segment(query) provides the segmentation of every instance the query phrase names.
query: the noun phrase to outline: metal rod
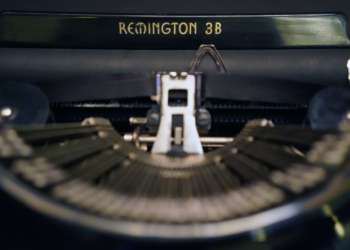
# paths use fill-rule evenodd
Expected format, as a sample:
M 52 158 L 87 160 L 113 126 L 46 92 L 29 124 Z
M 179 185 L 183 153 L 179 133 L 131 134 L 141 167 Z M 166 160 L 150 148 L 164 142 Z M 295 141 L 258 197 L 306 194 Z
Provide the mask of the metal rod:
M 347 62 L 348 76 L 348 80 L 350 84 L 350 58 Z
M 230 143 L 234 141 L 234 138 L 232 137 L 200 137 L 200 141 L 203 145 L 204 146 L 209 145 L 211 146 L 221 144 L 226 144 Z M 125 141 L 129 142 L 133 142 L 137 141 L 140 143 L 145 143 L 149 144 L 154 143 L 154 142 L 156 138 L 155 136 L 145 135 L 141 135 L 136 138 L 135 137 L 133 134 L 128 133 L 123 135 L 123 137 Z M 174 140 L 174 138 L 171 139 Z

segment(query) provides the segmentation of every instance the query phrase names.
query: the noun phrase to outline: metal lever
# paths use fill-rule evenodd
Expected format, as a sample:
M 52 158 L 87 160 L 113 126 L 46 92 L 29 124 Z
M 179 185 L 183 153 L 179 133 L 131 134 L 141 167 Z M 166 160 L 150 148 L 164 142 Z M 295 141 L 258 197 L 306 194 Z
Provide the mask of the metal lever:
M 348 75 L 348 80 L 350 84 L 350 58 L 347 63 Z
M 190 73 L 197 72 L 198 68 L 200 65 L 203 59 L 206 55 L 208 55 L 212 58 L 216 65 L 220 73 L 226 73 L 228 72 L 225 65 L 222 57 L 218 50 L 216 49 L 215 45 L 211 44 L 202 44 L 196 53 L 195 57 L 191 63 L 189 71 Z
M 203 154 L 203 149 L 200 140 L 196 125 L 195 115 L 196 107 L 196 76 L 193 74 L 188 74 L 185 72 L 178 74 L 175 72 L 170 72 L 169 74 L 165 73 L 161 73 L 157 75 L 157 80 L 160 84 L 160 123 L 157 135 L 152 149 L 152 153 L 165 154 L 171 151 L 174 146 L 180 147 L 185 152 L 191 154 Z M 184 93 L 185 101 L 179 104 L 173 104 L 171 100 L 173 92 L 180 92 Z

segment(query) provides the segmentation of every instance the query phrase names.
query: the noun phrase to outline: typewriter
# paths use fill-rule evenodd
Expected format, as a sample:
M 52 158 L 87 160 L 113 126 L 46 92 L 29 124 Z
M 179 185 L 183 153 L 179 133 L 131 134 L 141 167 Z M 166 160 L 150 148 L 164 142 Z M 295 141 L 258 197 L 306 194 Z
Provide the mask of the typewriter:
M 222 1 L 170 1 L 48 0 L 44 1 L 2 0 L 0 4 L 0 161 L 0 249 L 155 249 L 320 250 L 344 250 L 350 247 L 350 2 L 345 0 L 293 1 L 252 0 Z

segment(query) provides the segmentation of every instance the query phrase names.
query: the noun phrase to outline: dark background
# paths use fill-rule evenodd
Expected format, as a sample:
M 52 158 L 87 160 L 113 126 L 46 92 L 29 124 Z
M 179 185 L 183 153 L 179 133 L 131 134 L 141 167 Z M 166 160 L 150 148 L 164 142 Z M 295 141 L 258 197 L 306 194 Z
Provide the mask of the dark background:
M 163 0 L 151 1 L 129 0 L 123 1 L 119 0 L 0 0 L 0 12 L 9 11 L 46 12 L 87 13 L 114 14 L 210 14 L 279 14 L 340 13 L 349 18 L 350 14 L 350 0 L 311 0 L 307 1 L 303 0 L 286 0 L 282 1 L 274 0 L 241 0 L 237 1 L 231 0 L 177 0 L 167 1 Z M 40 247 L 47 246 L 46 249 L 83 249 L 87 246 L 103 249 L 107 245 L 113 245 L 113 249 L 131 249 L 131 247 L 116 247 L 107 240 L 102 241 L 105 245 L 100 245 L 101 241 L 97 241 L 95 236 L 88 233 L 79 236 L 89 241 L 73 241 L 73 234 L 60 224 L 52 221 L 44 220 L 39 214 L 34 216 L 29 209 L 18 205 L 15 201 L 8 199 L 7 195 L 0 193 L 2 230 L 0 238 L 2 242 L 0 249 L 45 249 Z
M 129 0 L 125 1 L 121 0 L 43 0 L 0 0 L 0 12 L 9 11 L 42 12 L 90 13 L 109 14 L 181 14 L 185 15 L 204 14 L 298 14 L 331 13 L 344 14 L 348 20 L 350 14 L 350 0 L 317 0 L 315 1 L 295 0 L 223 0 L 156 0 L 142 1 L 136 0 Z M 349 26 L 348 31 L 350 32 Z
M 130 0 L 126 1 L 110 0 L 85 0 L 83 1 L 77 0 L 0 0 L 0 11 L 36 11 L 63 12 L 106 13 L 112 13 L 125 14 L 129 13 L 138 14 L 211 14 L 259 14 L 264 13 L 272 14 L 305 13 L 328 13 L 332 12 L 341 13 L 350 13 L 350 2 L 347 0 L 319 0 L 315 1 L 295 0 L 241 0 L 237 1 L 231 0 L 212 1 L 208 0 L 185 0 L 167 1 L 163 0 L 151 1 L 146 1 Z

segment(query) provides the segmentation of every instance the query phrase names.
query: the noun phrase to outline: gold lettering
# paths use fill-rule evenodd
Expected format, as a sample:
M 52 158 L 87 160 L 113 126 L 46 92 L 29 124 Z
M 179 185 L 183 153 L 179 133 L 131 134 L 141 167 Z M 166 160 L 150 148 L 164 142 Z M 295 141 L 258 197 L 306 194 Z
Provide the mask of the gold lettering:
M 125 22 L 119 22 L 119 34 L 125 34 L 126 36 L 127 33 L 126 26 Z
M 173 22 L 171 23 L 172 27 L 172 30 L 174 35 L 178 35 L 177 34 L 178 23 L 177 22 Z
M 192 22 L 189 24 L 189 28 L 190 32 L 189 34 L 194 35 L 192 34 L 196 35 L 197 33 L 197 23 L 196 22 Z
M 211 22 L 207 22 L 206 25 L 205 35 L 218 35 L 222 33 L 222 23 L 220 22 L 214 22 L 216 23 Z
M 153 34 L 152 31 L 152 23 L 147 23 L 147 33 L 148 35 Z
M 130 35 L 135 35 L 134 30 L 134 22 L 130 22 L 127 27 L 128 33 L 132 34 Z
M 146 29 L 147 29 L 145 24 L 142 22 L 138 22 L 137 24 L 136 22 L 135 29 L 135 33 L 138 34 L 146 34 Z
M 152 34 L 155 35 L 155 34 L 158 35 L 160 34 L 160 23 L 152 23 Z
M 188 32 L 188 25 L 186 23 L 182 22 L 179 24 L 179 33 L 182 35 L 186 35 Z
M 168 22 L 164 22 L 163 24 L 162 22 L 161 29 L 162 34 L 167 35 L 169 35 L 171 32 L 170 23 Z
M 220 22 L 216 22 L 215 25 L 215 35 L 218 35 L 222 33 L 222 24 Z
M 197 22 L 118 22 L 118 33 L 121 35 L 163 35 L 167 36 L 172 35 L 180 35 L 184 36 L 195 35 L 197 34 Z M 222 24 L 218 22 L 217 23 L 207 22 L 205 32 L 206 35 L 221 34 L 222 32 Z
M 206 25 L 205 35 L 211 35 L 213 32 L 213 24 L 211 22 L 207 22 Z

